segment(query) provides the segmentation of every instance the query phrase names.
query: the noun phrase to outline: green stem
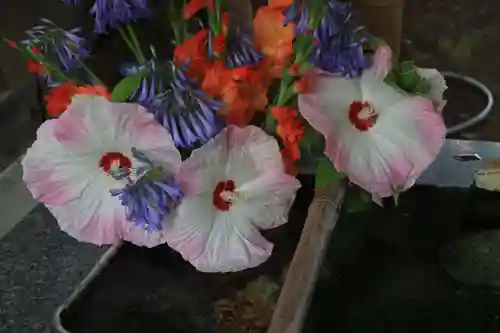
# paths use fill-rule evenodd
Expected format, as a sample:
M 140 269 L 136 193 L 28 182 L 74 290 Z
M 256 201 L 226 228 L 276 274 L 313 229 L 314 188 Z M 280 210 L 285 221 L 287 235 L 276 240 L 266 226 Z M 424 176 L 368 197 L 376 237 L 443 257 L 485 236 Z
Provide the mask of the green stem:
M 180 45 L 183 43 L 187 33 L 186 20 L 182 19 L 182 12 L 176 10 L 175 1 L 170 1 L 168 20 L 171 22 L 171 27 L 174 34 L 174 45 Z M 184 0 L 182 9 L 185 5 L 185 0 Z
M 139 55 L 140 59 L 140 64 L 143 65 L 146 63 L 146 60 L 140 46 L 140 44 L 133 28 L 130 24 L 126 24 L 127 28 L 132 40 L 132 42 L 134 45 L 138 55 Z
M 80 60 L 79 62 L 82 68 L 86 71 L 88 75 L 92 77 L 95 82 L 101 86 L 106 87 L 106 86 L 92 70 L 82 62 Z
M 208 22 L 214 36 L 217 36 L 221 31 L 220 12 L 219 14 L 220 8 L 220 3 L 218 3 L 218 0 L 214 0 L 214 10 L 212 10 L 208 9 Z
M 131 52 L 132 52 L 139 63 L 141 62 L 140 60 L 140 56 L 137 52 L 132 43 L 123 29 L 124 28 L 118 27 L 117 29 L 119 32 L 122 38 L 127 45 Z

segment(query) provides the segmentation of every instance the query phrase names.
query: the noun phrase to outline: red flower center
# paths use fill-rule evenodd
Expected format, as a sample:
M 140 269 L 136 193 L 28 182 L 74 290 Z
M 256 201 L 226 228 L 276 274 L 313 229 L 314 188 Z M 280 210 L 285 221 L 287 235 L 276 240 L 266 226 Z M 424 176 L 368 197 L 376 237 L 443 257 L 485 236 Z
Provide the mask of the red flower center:
M 353 101 L 349 108 L 349 119 L 353 126 L 360 131 L 366 131 L 375 125 L 378 115 L 373 107 L 370 103 L 366 102 L 357 101 Z
M 130 159 L 121 153 L 117 152 L 107 152 L 101 156 L 99 163 L 100 168 L 105 172 L 109 174 L 112 170 L 120 168 L 126 171 L 128 175 L 132 166 L 132 163 Z
M 226 181 L 222 181 L 217 184 L 213 192 L 213 205 L 218 209 L 222 211 L 227 211 L 231 208 L 232 201 L 228 199 L 228 195 L 234 194 L 235 188 L 236 188 L 234 180 L 228 180 Z

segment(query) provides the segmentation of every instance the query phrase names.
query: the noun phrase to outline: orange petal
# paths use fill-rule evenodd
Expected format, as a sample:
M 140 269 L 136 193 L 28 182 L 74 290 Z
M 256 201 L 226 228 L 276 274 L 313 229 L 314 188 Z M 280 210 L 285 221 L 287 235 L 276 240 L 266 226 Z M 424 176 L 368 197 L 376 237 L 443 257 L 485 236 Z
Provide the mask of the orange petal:
M 212 97 L 217 98 L 221 98 L 224 90 L 232 81 L 231 75 L 231 70 L 227 68 L 223 62 L 219 60 L 216 60 L 210 65 L 206 71 L 205 76 L 202 82 L 202 90 Z
M 86 86 L 76 87 L 74 93 L 75 94 L 96 95 L 105 97 L 105 98 L 109 100 L 111 99 L 111 95 L 107 89 L 107 88 L 103 86 L 99 86 L 85 85 Z
M 43 64 L 40 63 L 32 60 L 28 58 L 27 63 L 27 68 L 29 73 L 40 75 L 38 74 L 43 74 L 45 71 Z
M 304 76 L 297 81 L 296 81 L 294 85 L 294 89 L 296 93 L 306 93 L 310 90 L 310 86 L 308 77 L 306 76 Z
M 184 66 L 187 62 L 188 66 L 187 75 L 190 77 L 202 78 L 208 66 L 208 62 L 206 48 L 206 44 L 208 36 L 208 30 L 204 29 L 199 31 L 194 35 L 186 39 L 183 44 L 176 46 L 174 50 L 174 57 L 175 61 L 178 66 Z
M 210 10 L 214 10 L 214 5 L 213 0 L 191 0 L 184 6 L 183 11 L 183 18 L 188 19 L 195 15 L 198 11 L 208 6 Z
M 277 77 L 281 76 L 281 72 L 290 62 L 293 51 L 293 42 L 295 30 L 294 22 L 285 26 L 285 17 L 281 10 L 275 9 L 268 7 L 261 7 L 257 12 L 254 21 L 254 46 L 264 55 L 266 64 L 265 68 L 267 68 L 271 77 Z
M 283 9 L 288 7 L 292 5 L 293 4 L 293 0 L 269 0 L 268 3 L 268 5 L 269 7 L 275 9 L 273 8 Z
M 66 110 L 77 87 L 73 81 L 69 81 L 64 83 L 63 83 L 56 87 L 50 89 L 48 93 L 45 97 L 45 100 L 47 103 L 46 107 L 48 115 L 52 117 L 58 117 Z

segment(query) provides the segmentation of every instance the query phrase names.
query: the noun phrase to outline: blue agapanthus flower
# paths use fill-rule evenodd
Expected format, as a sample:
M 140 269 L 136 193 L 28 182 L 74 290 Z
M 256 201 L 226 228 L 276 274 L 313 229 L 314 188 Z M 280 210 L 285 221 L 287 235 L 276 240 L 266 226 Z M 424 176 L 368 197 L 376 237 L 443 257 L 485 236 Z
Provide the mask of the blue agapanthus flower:
M 315 29 L 314 34 L 318 41 L 318 46 L 311 60 L 315 66 L 326 71 L 334 73 L 340 73 L 349 77 L 355 77 L 361 75 L 362 70 L 367 66 L 363 50 L 363 42 L 365 41 L 358 33 L 358 28 L 355 24 L 352 18 L 352 9 L 350 3 L 343 3 L 336 0 L 328 0 L 328 5 L 324 16 L 321 20 L 319 26 Z
M 155 101 L 157 95 L 165 91 L 164 76 L 161 71 L 157 70 L 157 66 L 156 59 L 152 59 L 147 64 L 138 66 L 136 63 L 125 63 L 120 66 L 120 73 L 124 76 L 129 76 L 144 70 L 147 72 L 142 79 L 140 84 L 134 93 L 130 96 L 129 100 L 136 102 L 146 108 L 150 108 Z
M 42 18 L 40 24 L 25 32 L 30 37 L 21 43 L 31 48 L 34 47 L 40 50 L 45 60 L 51 65 L 65 73 L 69 73 L 82 67 L 83 61 L 90 53 L 86 47 L 87 42 L 84 38 L 80 36 L 81 32 L 81 28 L 75 28 L 68 30 L 64 30 L 48 19 Z M 53 77 L 47 76 L 48 83 L 52 85 L 58 85 Z
M 60 0 L 66 5 L 76 5 L 80 3 L 80 0 Z
M 263 55 L 256 51 L 253 45 L 250 33 L 242 34 L 232 35 L 228 36 L 226 47 L 225 63 L 229 68 L 233 68 L 249 66 L 253 66 L 257 65 L 260 60 L 263 59 Z
M 149 110 L 154 114 L 155 118 L 171 135 L 177 148 L 192 148 L 198 144 L 203 144 L 216 135 L 222 128 L 224 123 L 216 114 L 222 107 L 223 103 L 210 97 L 196 87 L 196 81 L 185 76 L 185 69 L 176 67 L 172 62 L 172 79 L 170 85 L 164 93 L 158 96 L 154 104 Z
M 183 196 L 179 184 L 175 182 L 174 177 L 155 165 L 150 159 L 137 149 L 132 148 L 132 156 L 138 161 L 141 166 L 134 171 L 133 180 L 123 188 L 111 190 L 111 195 L 117 196 L 123 206 L 125 206 L 127 219 L 137 226 L 144 228 L 147 232 L 155 232 L 163 230 L 163 222 L 165 218 L 176 206 Z M 119 171 L 111 175 L 117 179 L 121 179 L 126 175 Z
M 306 6 L 296 1 L 284 11 L 287 22 L 294 21 L 296 24 L 296 34 L 303 34 L 312 29 L 312 34 L 316 38 L 318 45 L 310 60 L 316 67 L 329 72 L 342 74 L 349 77 L 359 76 L 366 65 L 362 44 L 365 40 L 357 34 L 358 28 L 355 24 L 352 18 L 352 7 L 350 3 L 333 0 L 327 0 L 324 10 L 322 11 L 323 15 L 317 27 L 311 27 L 309 11 Z
M 95 19 L 95 32 L 99 34 L 105 33 L 110 29 L 115 28 L 124 23 L 128 23 L 137 19 L 143 18 L 149 15 L 147 0 L 96 0 L 90 10 L 90 13 L 94 15 Z

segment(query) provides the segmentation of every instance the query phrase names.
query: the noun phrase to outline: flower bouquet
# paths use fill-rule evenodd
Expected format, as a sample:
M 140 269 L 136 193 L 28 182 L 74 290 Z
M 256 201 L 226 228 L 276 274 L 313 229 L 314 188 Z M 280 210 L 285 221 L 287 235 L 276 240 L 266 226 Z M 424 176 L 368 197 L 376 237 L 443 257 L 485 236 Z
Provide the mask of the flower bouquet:
M 84 63 L 91 53 L 79 29 L 63 30 L 47 18 L 27 32 L 29 38 L 20 42 L 6 41 L 28 57 L 28 69 L 46 81 L 50 89 L 45 97 L 49 119 L 39 127 L 36 140 L 22 161 L 25 182 L 34 197 L 48 208 L 64 231 L 79 241 L 102 245 L 125 241 L 148 247 L 167 244 L 198 270 L 204 272 L 233 272 L 258 266 L 270 257 L 273 246 L 260 232 L 286 223 L 290 207 L 301 184 L 295 177 L 306 169 L 315 173 L 317 189 L 346 180 L 382 205 L 382 198 L 394 197 L 411 187 L 440 151 L 446 132 L 441 113 L 445 80 L 436 70 L 419 68 L 408 62 L 393 64 L 390 47 L 352 22 L 351 4 L 335 0 L 273 0 L 258 9 L 249 26 L 238 21 L 235 8 L 227 10 L 223 0 L 167 1 L 169 21 L 164 24 L 172 29 L 174 49 L 172 60 L 159 58 L 151 45 L 146 53 L 131 25 L 136 20 L 149 18 L 153 10 L 145 0 L 95 0 L 89 13 L 95 17 L 95 34 L 104 34 L 116 28 L 138 62 L 121 68 L 122 80 L 114 86 L 105 85 Z M 67 5 L 79 5 L 77 0 L 66 0 Z

